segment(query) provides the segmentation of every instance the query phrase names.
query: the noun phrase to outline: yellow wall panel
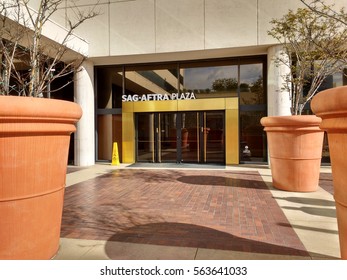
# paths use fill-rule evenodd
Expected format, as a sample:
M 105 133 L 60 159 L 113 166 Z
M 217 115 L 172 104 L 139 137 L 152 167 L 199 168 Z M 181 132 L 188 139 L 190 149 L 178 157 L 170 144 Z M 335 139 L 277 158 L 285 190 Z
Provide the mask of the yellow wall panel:
M 238 109 L 238 98 L 211 98 L 209 99 L 181 100 L 159 101 L 149 101 L 127 102 L 123 102 L 122 107 L 122 112 L 159 112 L 182 111 L 207 110 L 217 110 L 234 109 Z
M 238 98 L 226 98 L 226 104 L 225 109 L 230 110 L 234 109 L 235 111 L 235 109 L 238 110 Z
M 206 99 L 186 100 L 178 100 L 178 111 L 185 111 L 206 110 L 224 110 L 225 108 L 225 98 L 214 98 L 210 99 Z
M 129 112 L 129 113 L 134 111 L 134 102 L 122 102 L 122 113 L 126 113 Z
M 225 118 L 226 136 L 225 134 L 226 139 L 226 143 L 225 147 L 226 151 L 226 164 L 239 164 L 239 124 L 238 119 L 239 117 L 238 110 L 226 110 L 225 113 Z
M 177 101 L 173 100 L 169 100 L 171 101 L 146 101 L 130 102 L 134 104 L 134 112 L 146 112 L 173 111 L 177 111 Z
M 135 133 L 134 114 L 132 113 L 124 113 L 123 111 L 122 118 L 122 128 L 123 126 L 122 133 L 122 162 L 125 163 L 134 163 L 135 161 Z

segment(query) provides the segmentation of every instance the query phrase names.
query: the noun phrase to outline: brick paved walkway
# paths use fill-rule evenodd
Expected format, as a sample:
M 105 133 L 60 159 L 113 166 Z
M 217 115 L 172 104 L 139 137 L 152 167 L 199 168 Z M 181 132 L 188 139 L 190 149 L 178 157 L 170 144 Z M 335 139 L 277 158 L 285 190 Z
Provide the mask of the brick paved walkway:
M 328 192 L 333 195 L 333 187 L 332 174 L 330 173 L 321 173 L 320 176 L 319 186 L 321 187 Z
M 307 256 L 308 253 L 294 231 L 267 187 L 257 172 L 208 171 L 184 170 L 144 170 L 121 169 L 75 185 L 66 189 L 65 202 L 62 225 L 61 237 L 129 242 L 134 243 L 190 247 L 288 255 Z

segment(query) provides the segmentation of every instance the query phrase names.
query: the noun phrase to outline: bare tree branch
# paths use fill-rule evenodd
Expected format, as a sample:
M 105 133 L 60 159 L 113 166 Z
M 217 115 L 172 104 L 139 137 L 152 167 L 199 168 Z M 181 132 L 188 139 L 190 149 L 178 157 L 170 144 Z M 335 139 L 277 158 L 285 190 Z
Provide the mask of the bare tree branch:
M 320 0 L 306 1 L 308 0 L 300 0 L 304 5 L 312 11 L 322 16 L 329 17 L 345 25 L 347 25 L 347 15 L 344 7 L 339 10 L 341 11 L 336 11 L 336 10 L 332 8 L 335 6 L 329 6 L 324 3 L 324 1 Z
M 15 91 L 19 95 L 38 96 L 42 96 L 52 82 L 58 79 L 74 72 L 80 64 L 84 61 L 85 57 L 81 55 L 72 62 L 62 62 L 69 51 L 68 44 L 73 37 L 76 29 L 88 20 L 92 19 L 99 14 L 96 10 L 99 1 L 89 8 L 85 7 L 78 7 L 74 0 L 70 1 L 58 0 L 43 0 L 39 1 L 37 10 L 32 9 L 30 0 L 0 0 L 0 18 L 1 22 L 0 37 L 0 94 L 11 94 Z M 48 43 L 51 41 L 43 35 L 45 25 L 49 23 L 52 17 L 65 3 L 69 3 L 68 9 L 73 18 L 67 18 L 67 26 L 63 38 L 58 42 Z
M 290 92 L 292 108 L 291 107 L 292 114 L 301 114 L 306 103 L 310 101 L 317 92 L 326 78 L 336 73 L 341 73 L 347 61 L 347 30 L 344 24 L 332 17 L 324 16 L 309 9 L 299 9 L 295 12 L 291 10 L 282 18 L 278 20 L 271 20 L 272 27 L 268 34 L 272 36 L 280 42 L 283 46 L 283 56 L 278 58 L 274 63 L 287 65 L 291 71 L 283 77 L 285 81 L 283 89 Z M 329 6 L 323 6 L 320 12 L 327 14 L 333 9 Z

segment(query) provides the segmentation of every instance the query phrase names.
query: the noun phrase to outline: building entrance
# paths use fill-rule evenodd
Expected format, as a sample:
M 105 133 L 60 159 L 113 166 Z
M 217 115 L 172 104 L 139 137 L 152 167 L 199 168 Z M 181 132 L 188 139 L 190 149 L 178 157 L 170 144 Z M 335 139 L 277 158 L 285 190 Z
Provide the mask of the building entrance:
M 167 112 L 153 113 L 137 113 L 135 117 L 136 127 L 136 162 L 154 162 L 159 163 L 166 162 L 189 163 L 214 163 L 225 164 L 225 130 L 224 111 L 197 111 L 193 112 Z

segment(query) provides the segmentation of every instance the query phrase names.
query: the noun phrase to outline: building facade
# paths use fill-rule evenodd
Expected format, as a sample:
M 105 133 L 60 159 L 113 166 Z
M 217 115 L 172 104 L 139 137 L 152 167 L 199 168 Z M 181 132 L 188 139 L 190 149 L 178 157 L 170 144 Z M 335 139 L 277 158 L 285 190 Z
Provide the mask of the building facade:
M 82 166 L 92 165 L 97 161 L 111 161 L 114 141 L 118 143 L 120 161 L 124 163 L 145 162 L 158 162 L 236 164 L 247 162 L 267 163 L 266 137 L 259 122 L 261 117 L 268 115 L 289 115 L 289 95 L 282 91 L 282 73 L 287 69 L 275 66 L 274 59 L 281 53 L 281 48 L 274 39 L 267 34 L 272 17 L 279 18 L 290 10 L 302 7 L 301 1 L 269 0 L 121 0 L 107 1 L 80 0 L 76 3 L 83 9 L 94 9 L 100 14 L 80 27 L 76 34 L 88 43 L 87 59 L 82 66 L 83 71 L 76 73 L 73 92 L 75 101 L 81 105 L 84 113 L 74 136 L 74 164 Z M 72 16 L 68 7 L 67 0 L 52 20 L 64 28 L 68 17 Z M 332 77 L 329 86 L 339 86 L 347 83 L 342 74 Z M 332 1 L 338 8 L 346 1 Z M 33 0 L 33 8 L 37 1 Z

